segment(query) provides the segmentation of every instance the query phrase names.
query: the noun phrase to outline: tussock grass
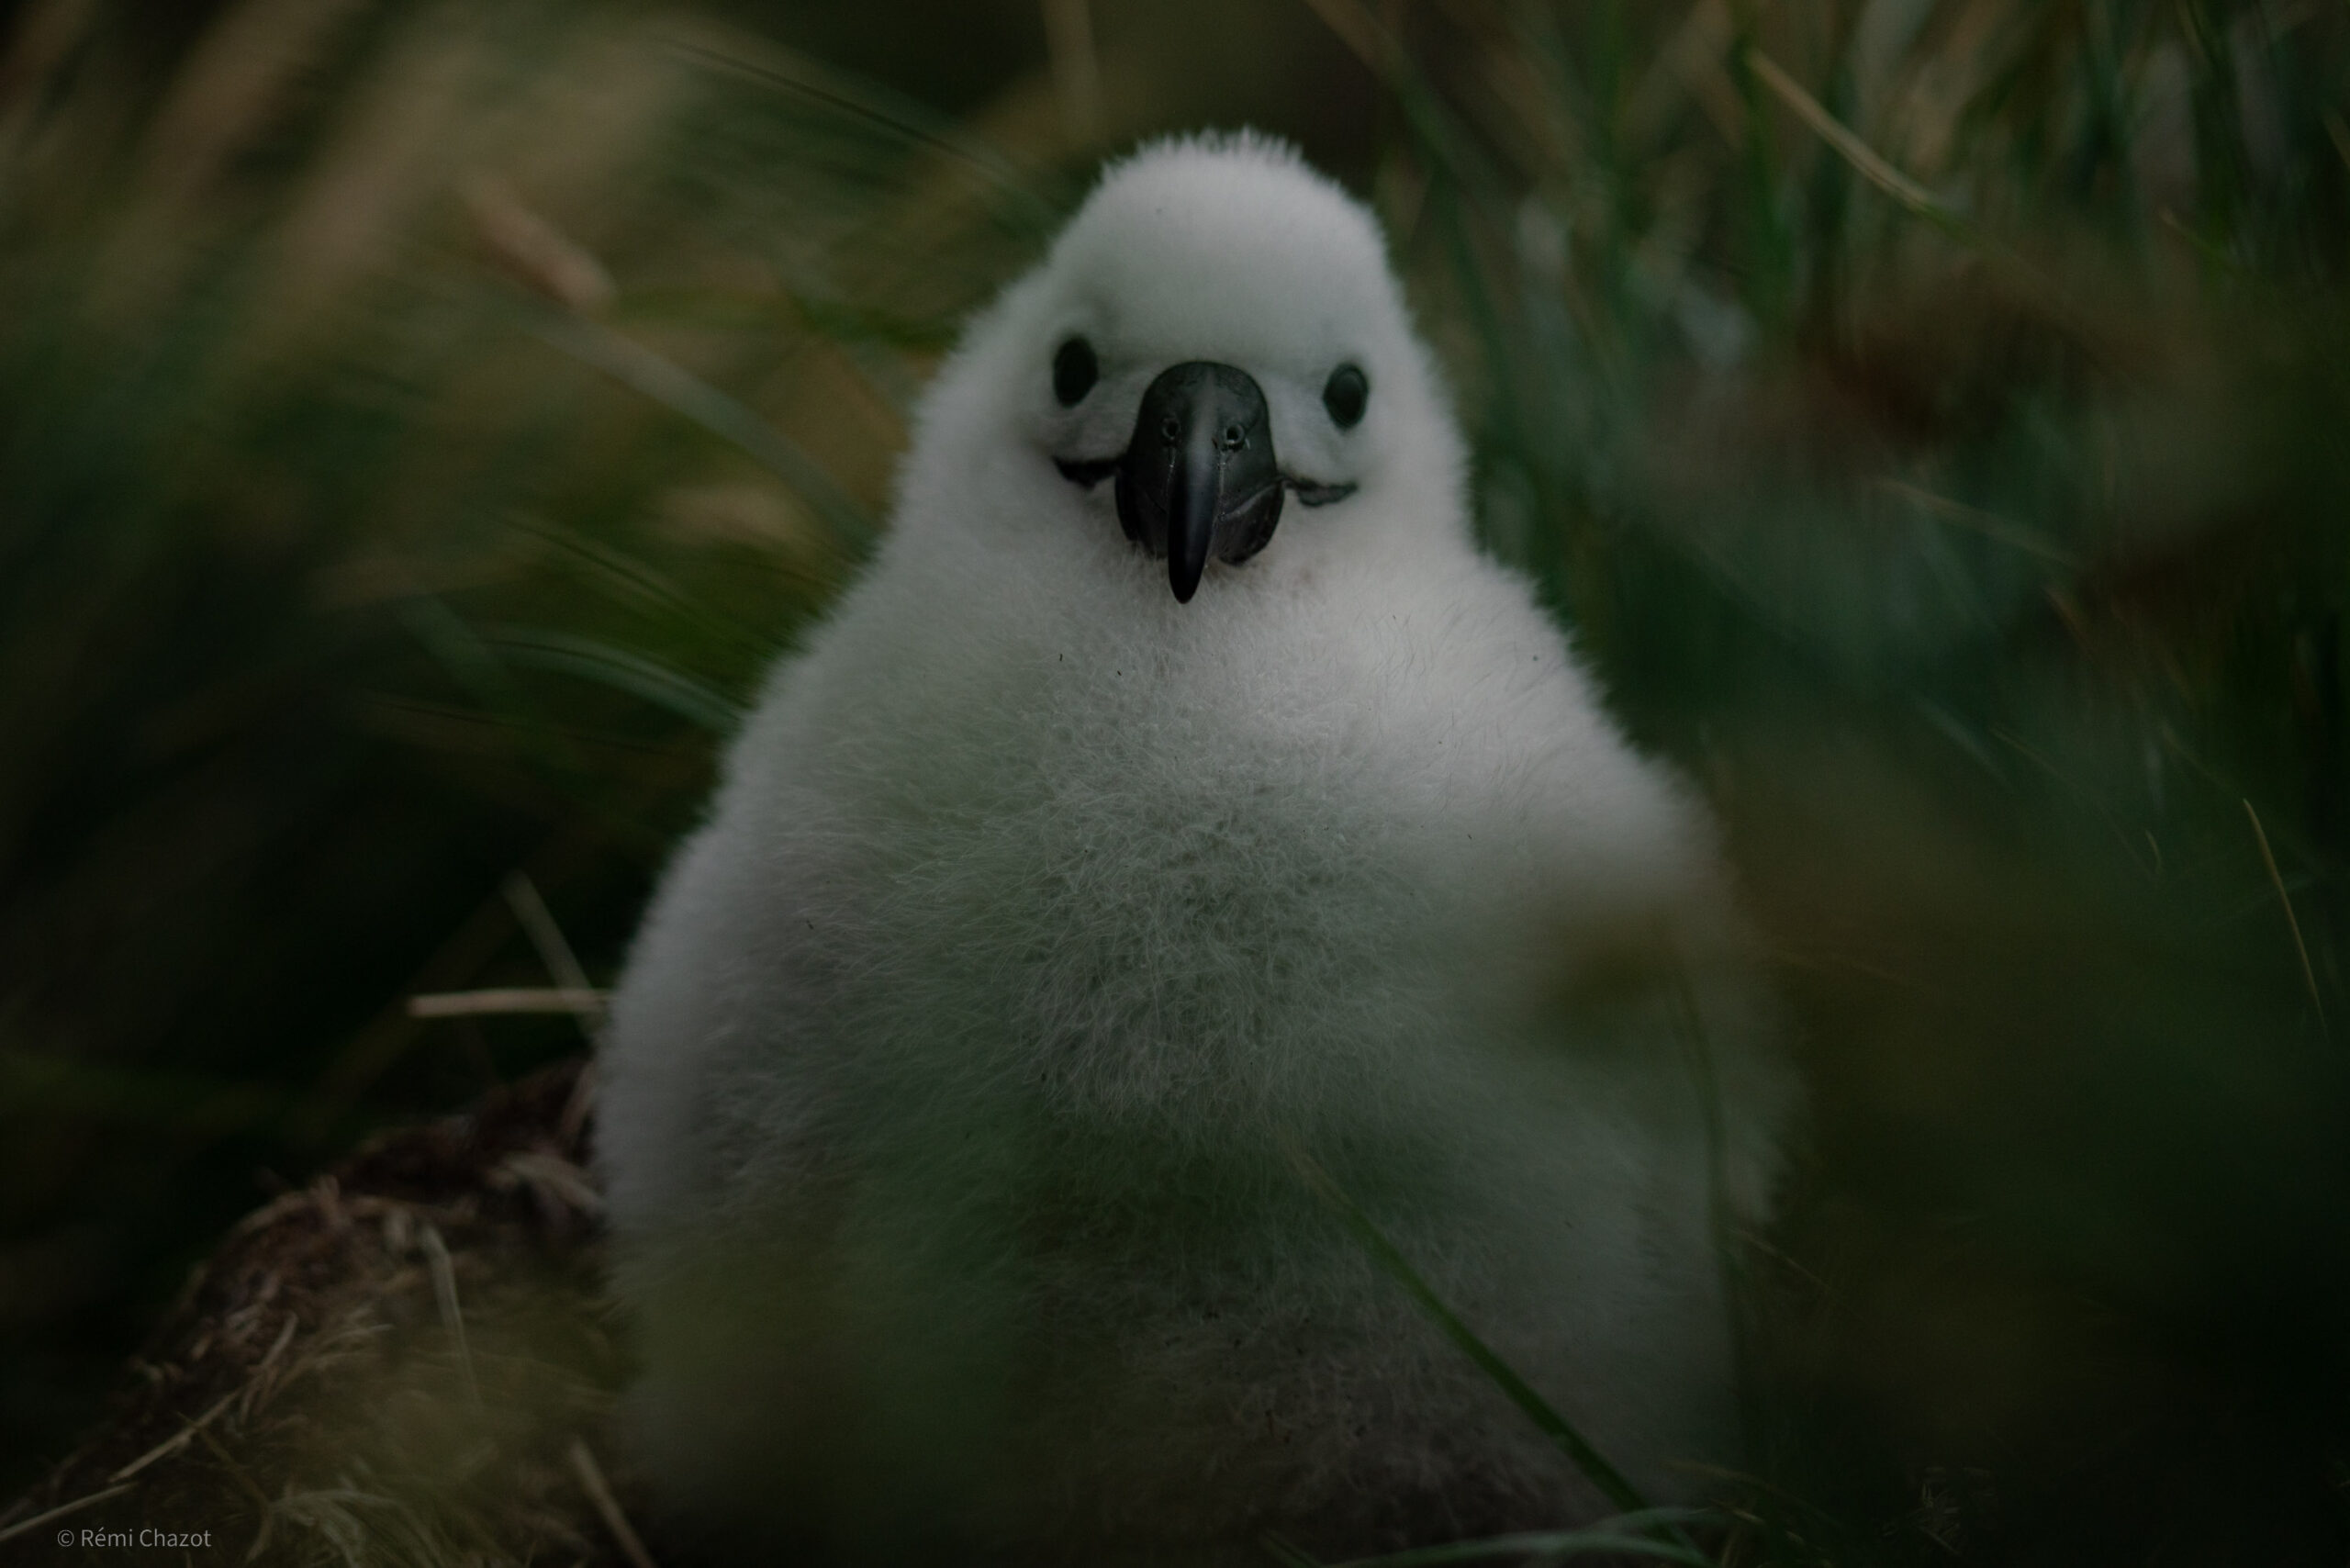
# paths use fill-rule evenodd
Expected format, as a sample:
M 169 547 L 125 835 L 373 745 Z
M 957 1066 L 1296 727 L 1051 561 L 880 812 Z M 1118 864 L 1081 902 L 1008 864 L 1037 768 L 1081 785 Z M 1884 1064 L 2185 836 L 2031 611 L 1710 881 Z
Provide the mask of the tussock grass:
M 2343 1057 L 2350 386 L 2350 25 L 2336 7 L 2277 0 L 1311 5 L 1245 35 L 1307 82 L 1378 104 L 1375 141 L 1322 150 L 1365 174 L 1472 432 L 1485 539 L 1542 585 L 1633 727 L 1714 798 L 1786 994 L 1814 1103 L 1783 1225 L 1735 1242 L 1756 1450 L 1695 1540 L 1725 1564 L 2337 1562 L 2350 1547 L 2350 1063 Z M 25 6 L 0 69 L 0 715 L 1 1307 L 40 1337 L 8 1417 L 29 1430 L 131 1338 L 140 1257 L 178 1264 L 242 1206 L 251 1164 L 304 1171 L 383 1116 L 446 1103 L 577 1045 L 570 1016 L 409 1017 L 408 995 L 594 990 L 757 669 L 850 573 L 880 513 L 908 401 L 958 318 L 1033 251 L 1099 149 L 1193 103 L 1138 10 L 1049 5 L 1035 74 L 960 118 L 688 13 L 556 6 L 221 7 L 182 51 L 138 44 L 104 6 Z M 299 1314 L 254 1310 L 126 1443 L 0 1520 L 7 1530 L 174 1440 L 126 1486 L 185 1472 L 273 1518 L 270 1551 L 320 1561 L 503 1561 L 533 1507 L 567 1550 L 621 1560 L 567 1446 L 592 1434 L 613 1363 L 513 1338 L 596 1323 L 578 1297 L 504 1296 L 476 1229 L 511 1191 L 438 1227 L 449 1268 L 353 1219 L 364 1315 Z M 388 1459 L 404 1406 L 301 1451 L 272 1435 L 329 1376 L 373 1374 L 394 1302 L 435 1437 Z M 503 878 L 520 865 L 586 958 L 552 973 Z M 329 1235 L 307 1186 L 263 1230 Z M 495 1473 L 517 1512 L 451 1509 Z

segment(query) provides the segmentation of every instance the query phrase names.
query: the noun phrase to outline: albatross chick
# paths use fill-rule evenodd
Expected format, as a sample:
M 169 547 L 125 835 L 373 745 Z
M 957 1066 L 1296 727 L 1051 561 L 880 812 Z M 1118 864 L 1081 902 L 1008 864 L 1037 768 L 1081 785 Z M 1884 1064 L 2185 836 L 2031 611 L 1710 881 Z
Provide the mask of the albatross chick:
M 1613 1506 L 1426 1316 L 1300 1172 L 1309 1161 L 1382 1230 L 1442 1299 L 1652 1497 L 1690 1496 L 1695 1462 L 1732 1460 L 1729 1337 L 1715 1237 L 1765 1208 L 1789 1088 L 1774 1054 L 1707 817 L 1688 790 L 1628 746 L 1527 584 L 1473 547 L 1460 435 L 1368 214 L 1281 145 L 1248 137 L 1165 142 L 1110 169 L 1038 267 L 974 320 L 925 398 L 878 556 L 819 630 L 778 666 L 729 756 L 712 812 L 667 872 L 616 996 L 599 1121 L 623 1299 L 635 1310 L 644 1366 L 628 1410 L 642 1460 L 678 1516 L 792 1560 L 1023 1563 L 1259 1562 L 1265 1530 L 1330 1555 L 1593 1518 Z

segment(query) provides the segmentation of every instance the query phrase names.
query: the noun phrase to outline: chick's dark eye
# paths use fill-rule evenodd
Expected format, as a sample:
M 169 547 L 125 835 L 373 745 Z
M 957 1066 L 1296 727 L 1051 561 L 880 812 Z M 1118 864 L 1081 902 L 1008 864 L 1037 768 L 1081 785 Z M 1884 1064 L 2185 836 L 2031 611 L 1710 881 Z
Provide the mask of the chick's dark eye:
M 1053 362 L 1053 378 L 1055 396 L 1063 407 L 1073 407 L 1083 398 L 1098 380 L 1099 367 L 1095 352 L 1088 341 L 1080 336 L 1069 339 L 1058 350 Z
M 1346 363 L 1332 372 L 1323 391 L 1323 401 L 1331 420 L 1341 429 L 1350 429 L 1363 418 L 1370 388 L 1364 372 L 1355 364 Z

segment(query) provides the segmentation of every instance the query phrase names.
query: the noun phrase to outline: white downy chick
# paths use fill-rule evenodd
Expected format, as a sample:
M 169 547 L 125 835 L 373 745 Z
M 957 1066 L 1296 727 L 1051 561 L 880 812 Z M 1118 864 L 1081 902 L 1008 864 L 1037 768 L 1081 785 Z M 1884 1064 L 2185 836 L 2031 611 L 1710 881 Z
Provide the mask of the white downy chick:
M 926 396 L 879 556 L 803 649 L 782 661 L 730 756 L 713 812 L 668 871 L 615 999 L 599 1123 L 622 1296 L 640 1327 L 644 1367 L 628 1409 L 638 1449 L 668 1507 L 796 1559 L 1042 1563 L 1259 1562 L 1265 1529 L 1330 1555 L 1593 1518 L 1613 1507 L 1417 1307 L 1300 1175 L 1300 1153 L 1329 1173 L 1459 1315 L 1652 1497 L 1685 1498 L 1702 1484 L 1680 1462 L 1736 1458 L 1718 1227 L 1763 1211 L 1790 1103 L 1702 807 L 1623 740 L 1528 586 L 1472 546 L 1459 435 L 1368 213 L 1279 144 L 1247 136 L 1161 143 L 1110 169 L 1040 266 L 976 320 Z

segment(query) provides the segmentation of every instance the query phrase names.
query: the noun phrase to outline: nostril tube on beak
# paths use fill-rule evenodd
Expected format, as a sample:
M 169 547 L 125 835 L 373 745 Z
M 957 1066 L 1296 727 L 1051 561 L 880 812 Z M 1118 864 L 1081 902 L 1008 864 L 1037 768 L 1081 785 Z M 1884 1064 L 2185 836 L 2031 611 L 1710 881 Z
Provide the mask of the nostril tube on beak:
M 1147 389 L 1136 415 L 1134 438 L 1117 475 L 1116 505 L 1127 537 L 1169 562 L 1169 585 L 1179 603 L 1191 600 L 1211 554 L 1230 565 L 1245 561 L 1265 546 L 1278 523 L 1283 496 L 1266 399 L 1255 379 L 1235 366 L 1211 362 L 1185 362 L 1162 372 Z

